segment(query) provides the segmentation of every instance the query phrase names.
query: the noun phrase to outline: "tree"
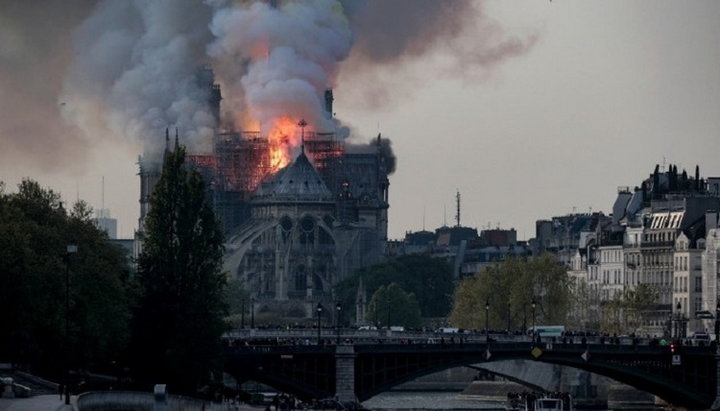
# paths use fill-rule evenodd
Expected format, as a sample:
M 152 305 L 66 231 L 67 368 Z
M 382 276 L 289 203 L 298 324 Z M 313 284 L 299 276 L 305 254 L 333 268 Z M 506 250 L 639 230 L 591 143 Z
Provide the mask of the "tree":
M 250 301 L 250 295 L 239 280 L 230 280 L 225 288 L 224 299 L 228 309 L 228 317 L 226 317 L 226 322 L 236 329 L 242 326 L 243 319 L 247 321 L 248 319 L 244 316 L 249 313 Z
M 571 304 L 570 309 L 573 315 L 568 318 L 568 324 L 571 328 L 579 330 L 596 330 L 600 329 L 601 316 L 600 307 L 600 303 L 601 299 L 600 292 L 597 288 L 591 288 L 584 279 L 579 279 L 571 285 L 570 293 L 571 297 Z
M 649 316 L 654 310 L 660 294 L 649 285 L 642 283 L 617 295 L 603 310 L 604 314 L 610 318 L 603 321 L 603 331 L 608 332 L 624 334 L 636 333 Z
M 206 197 L 205 184 L 199 174 L 185 166 L 185 149 L 176 143 L 174 151 L 166 153 L 162 173 L 152 193 L 146 223 L 146 234 L 138 261 L 139 302 L 134 314 L 132 353 L 135 360 L 134 375 L 141 383 L 152 384 L 165 381 L 177 392 L 193 393 L 206 382 L 210 371 L 219 365 L 221 346 L 220 337 L 226 328 L 223 319 L 226 313 L 224 298 L 225 275 L 222 270 L 223 237 L 210 203 Z
M 419 327 L 421 323 L 420 308 L 418 302 L 413 293 L 406 293 L 397 283 L 393 283 L 386 287 L 382 285 L 372 296 L 368 306 L 368 319 L 376 325 L 389 327 L 396 325 L 410 327 Z
M 478 275 L 463 279 L 456 289 L 453 301 L 453 309 L 450 315 L 450 323 L 458 327 L 480 329 L 485 328 L 486 301 L 489 307 L 487 313 L 491 329 L 516 329 L 532 324 L 532 300 L 536 302 L 535 318 L 537 324 L 566 324 L 571 301 L 570 283 L 564 266 L 560 265 L 549 254 L 527 261 L 514 258 L 508 258 L 496 267 L 488 267 Z
M 454 284 L 452 269 L 445 261 L 422 255 L 406 255 L 378 264 L 357 270 L 354 274 L 336 285 L 336 294 L 344 307 L 352 307 L 352 309 L 343 309 L 342 314 L 345 318 L 354 318 L 354 310 L 358 288 L 361 280 L 369 298 L 382 286 L 388 286 L 393 282 L 407 292 L 414 294 L 420 307 L 422 317 L 443 317 L 447 315 L 450 307 Z
M 129 306 L 130 300 L 127 257 L 121 249 L 109 242 L 106 234 L 96 228 L 90 218 L 92 211 L 84 202 L 77 202 L 69 215 L 64 207 L 59 195 L 31 180 L 23 180 L 15 194 L 6 194 L 0 190 L 0 311 L 0 361 L 25 364 L 35 372 L 54 379 L 59 378 L 68 358 L 72 367 L 88 369 L 101 368 L 118 359 L 118 353 L 123 351 L 128 338 Z M 66 272 L 69 276 L 69 336 L 65 334 L 65 308 Z M 67 259 L 65 247 L 69 244 L 78 245 L 78 252 Z

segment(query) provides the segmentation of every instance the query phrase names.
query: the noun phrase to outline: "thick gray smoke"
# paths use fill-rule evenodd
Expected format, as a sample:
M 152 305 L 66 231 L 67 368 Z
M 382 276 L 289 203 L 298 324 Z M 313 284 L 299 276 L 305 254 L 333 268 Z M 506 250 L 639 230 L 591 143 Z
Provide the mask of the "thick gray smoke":
M 80 154 L 83 147 L 99 139 L 116 138 L 145 142 L 146 150 L 163 144 L 165 127 L 179 129 L 182 140 L 196 151 L 207 151 L 217 122 L 208 104 L 209 86 L 197 81 L 198 69 L 207 64 L 213 67 L 222 86 L 225 127 L 268 129 L 278 117 L 305 118 L 312 128 L 324 131 L 340 125 L 324 112 L 324 88 L 336 86 L 339 73 L 371 73 L 375 67 L 397 67 L 441 49 L 450 54 L 456 70 L 486 69 L 529 50 L 533 41 L 506 36 L 500 28 L 475 10 L 480 3 L 472 0 L 424 0 L 402 1 L 362 0 L 70 0 L 59 2 L 51 0 L 5 0 L 0 5 L 0 81 L 3 91 L 0 104 L 5 119 L 0 127 L 4 153 L 50 159 L 66 149 Z M 366 90 L 384 84 L 354 83 L 349 87 Z
M 41 0 L 30 2 L 23 0 L 2 0 L 0 4 L 0 114 L 0 164 L 19 164 L 21 160 L 31 159 L 41 170 L 51 170 L 58 166 L 69 167 L 74 164 L 63 164 L 63 160 L 73 153 L 75 158 L 84 157 L 83 141 L 71 127 L 67 127 L 61 119 L 58 102 L 62 75 L 72 60 L 72 54 L 66 45 L 71 43 L 71 32 L 92 10 L 95 0 L 71 0 L 65 1 Z
M 208 104 L 210 90 L 196 80 L 200 67 L 207 62 L 204 49 L 211 39 L 207 24 L 211 17 L 212 8 L 196 0 L 117 1 L 107 0 L 99 3 L 93 13 L 78 29 L 75 36 L 75 61 L 66 79 L 63 97 L 65 117 L 88 133 L 109 132 L 116 136 L 153 142 L 162 142 L 162 129 L 168 127 L 181 129 L 185 143 L 196 149 L 207 148 L 216 123 Z M 159 144 L 146 144 L 146 149 L 158 148 Z
M 343 72 L 350 83 L 362 82 L 365 86 L 362 90 L 353 89 L 352 91 L 363 95 L 365 105 L 372 107 L 385 104 L 390 100 L 389 89 L 400 95 L 404 94 L 402 88 L 415 87 L 417 83 L 436 76 L 471 78 L 484 77 L 497 66 L 510 59 L 527 53 L 537 41 L 537 35 L 518 36 L 509 34 L 483 11 L 484 2 L 473 0 L 423 0 L 401 1 L 367 0 L 341 0 L 347 10 L 356 39 L 350 57 L 343 67 Z M 425 72 L 425 77 L 417 78 L 401 67 L 433 54 L 439 54 L 446 65 L 436 68 L 441 73 Z M 397 76 L 397 70 L 404 74 Z
M 274 6 L 265 2 L 256 2 L 217 8 L 211 24 L 211 30 L 216 39 L 208 48 L 209 54 L 218 64 L 218 73 L 234 100 L 241 96 L 248 115 L 260 123 L 263 132 L 267 133 L 275 120 L 284 117 L 306 119 L 313 128 L 323 131 L 331 130 L 334 126 L 324 111 L 323 92 L 328 87 L 332 87 L 338 70 L 338 64 L 347 57 L 351 44 L 351 32 L 343 9 L 336 0 L 315 0 L 311 1 L 282 2 Z M 241 128 L 247 124 L 244 118 L 234 118 L 236 127 Z

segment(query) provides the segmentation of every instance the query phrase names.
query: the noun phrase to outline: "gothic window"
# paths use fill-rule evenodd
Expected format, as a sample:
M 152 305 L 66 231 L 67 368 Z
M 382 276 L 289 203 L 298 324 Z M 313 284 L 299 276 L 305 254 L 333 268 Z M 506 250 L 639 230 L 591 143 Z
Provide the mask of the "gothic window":
M 301 219 L 299 224 L 300 230 L 300 243 L 310 245 L 314 243 L 315 236 L 314 232 L 315 226 L 315 221 L 313 217 L 309 216 L 306 216 Z
M 282 239 L 283 243 L 287 243 L 289 240 L 291 236 L 293 226 L 293 222 L 291 218 L 287 216 L 283 216 L 280 220 L 280 226 L 282 230 Z

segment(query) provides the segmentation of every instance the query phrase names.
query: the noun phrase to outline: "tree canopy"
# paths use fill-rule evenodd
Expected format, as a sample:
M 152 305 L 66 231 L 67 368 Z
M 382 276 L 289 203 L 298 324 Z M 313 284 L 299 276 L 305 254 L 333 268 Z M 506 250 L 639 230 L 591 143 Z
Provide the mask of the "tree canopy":
M 91 219 L 91 210 L 84 202 L 77 202 L 70 213 L 66 210 L 59 195 L 51 190 L 42 188 L 37 182 L 26 180 L 19 184 L 17 193 L 6 194 L 0 184 L 0 321 L 0 362 L 10 362 L 27 365 L 36 372 L 52 378 L 58 378 L 68 356 L 73 368 L 103 367 L 116 360 L 128 340 L 129 305 L 130 299 L 128 280 L 130 270 L 125 252 L 108 240 L 106 233 L 97 228 Z M 65 322 L 66 274 L 69 278 L 69 340 L 65 340 Z M 67 254 L 67 247 L 70 243 L 77 246 L 77 253 Z
M 508 258 L 497 266 L 488 267 L 482 272 L 474 276 L 465 278 L 459 283 L 454 296 L 452 313 L 449 318 L 451 324 L 458 327 L 474 329 L 484 329 L 487 315 L 490 329 L 528 329 L 533 323 L 532 301 L 536 302 L 535 315 L 535 324 L 566 324 L 571 300 L 569 281 L 565 267 L 556 262 L 549 254 L 534 259 L 527 260 Z
M 445 261 L 422 255 L 407 255 L 357 270 L 353 275 L 337 284 L 336 292 L 344 307 L 352 307 L 352 309 L 344 309 L 342 314 L 346 319 L 355 317 L 355 305 L 357 293 L 361 280 L 367 294 L 368 302 L 376 291 L 382 286 L 386 287 L 394 283 L 405 292 L 414 294 L 421 311 L 422 317 L 445 317 L 449 311 L 454 285 L 452 269 Z
M 368 305 L 367 316 L 367 321 L 378 326 L 383 326 L 387 327 L 394 326 L 419 327 L 421 323 L 420 307 L 414 294 L 405 292 L 395 282 L 387 286 L 380 286 L 372 296 Z
M 643 283 L 637 285 L 632 289 L 628 289 L 614 295 L 613 299 L 605 303 L 602 307 L 602 320 L 600 324 L 601 331 L 612 334 L 631 334 L 636 333 L 644 322 L 655 308 L 659 295 L 650 285 Z
M 212 208 L 206 196 L 206 189 L 201 175 L 185 166 L 185 148 L 176 144 L 174 151 L 167 153 L 160 178 L 152 192 L 141 253 L 138 259 L 138 283 L 140 287 L 140 298 L 134 317 L 132 353 L 134 360 L 134 373 L 137 380 L 152 384 L 162 381 L 168 383 L 175 392 L 193 393 L 205 383 L 211 370 L 217 365 L 221 351 L 220 338 L 225 329 L 224 317 L 226 313 L 224 290 L 226 278 L 222 270 L 223 237 Z

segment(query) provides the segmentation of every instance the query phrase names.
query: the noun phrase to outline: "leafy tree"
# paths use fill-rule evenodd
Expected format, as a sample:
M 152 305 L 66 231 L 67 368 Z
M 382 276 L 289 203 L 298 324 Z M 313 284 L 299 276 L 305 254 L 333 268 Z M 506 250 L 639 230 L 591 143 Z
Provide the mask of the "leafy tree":
M 225 288 L 224 298 L 228 308 L 228 314 L 232 315 L 239 314 L 243 311 L 248 312 L 250 301 L 250 295 L 239 280 L 230 280 Z
M 127 257 L 120 248 L 110 243 L 105 233 L 97 229 L 90 218 L 91 210 L 84 202 L 76 203 L 71 213 L 67 213 L 58 195 L 51 190 L 41 188 L 37 182 L 25 180 L 18 187 L 18 193 L 6 194 L 0 190 L 0 299 L 2 305 L 0 312 L 0 360 L 26 364 L 38 373 L 53 378 L 58 378 L 68 358 L 72 367 L 89 368 L 101 367 L 115 360 L 127 342 L 129 313 L 128 272 Z M 69 275 L 69 341 L 65 337 L 65 308 L 66 274 Z M 69 244 L 78 245 L 78 252 L 68 258 L 65 247 Z
M 166 154 L 161 176 L 151 196 L 143 248 L 138 260 L 139 303 L 135 311 L 132 348 L 135 376 L 139 381 L 149 384 L 165 382 L 176 391 L 191 393 L 205 383 L 210 373 L 218 364 L 221 347 L 220 337 L 226 328 L 223 319 L 226 313 L 224 298 L 225 275 L 222 271 L 223 237 L 211 206 L 206 197 L 205 184 L 199 174 L 185 166 L 185 149 L 176 143 L 174 151 Z
M 368 306 L 368 319 L 378 326 L 389 326 L 399 325 L 409 327 L 419 327 L 421 323 L 420 308 L 418 302 L 413 293 L 406 293 L 397 283 L 393 283 L 386 287 L 382 286 L 373 294 Z
M 532 301 L 536 301 L 535 318 L 536 324 L 566 324 L 571 301 L 569 288 L 570 284 L 564 267 L 556 262 L 551 256 L 546 255 L 527 261 L 510 257 L 495 267 L 487 267 L 481 274 L 463 279 L 456 289 L 449 321 L 457 327 L 479 329 L 485 329 L 486 317 L 490 328 L 515 330 L 532 325 Z
M 635 333 L 654 310 L 656 304 L 659 297 L 657 291 L 647 284 L 639 284 L 633 289 L 628 289 L 621 293 L 615 295 L 614 298 L 603 306 L 603 318 L 601 330 L 608 333 L 626 334 Z
M 224 299 L 228 309 L 228 317 L 226 317 L 226 322 L 230 325 L 235 328 L 241 327 L 244 319 L 246 323 L 250 319 L 246 316 L 250 313 L 250 295 L 239 280 L 230 280 L 225 288 Z
M 447 315 L 450 307 L 454 284 L 452 269 L 445 261 L 422 255 L 406 255 L 378 264 L 357 270 L 354 274 L 336 285 L 336 292 L 344 307 L 352 307 L 352 309 L 343 309 L 342 314 L 345 319 L 354 318 L 356 296 L 361 279 L 369 298 L 382 286 L 387 286 L 394 283 L 407 292 L 415 295 L 421 310 L 422 317 L 443 317 Z
M 601 316 L 600 305 L 600 291 L 596 289 L 592 289 L 585 280 L 580 280 L 571 284 L 570 292 L 571 298 L 571 312 L 574 314 L 568 318 L 568 324 L 572 329 L 581 330 L 596 330 L 600 329 Z

